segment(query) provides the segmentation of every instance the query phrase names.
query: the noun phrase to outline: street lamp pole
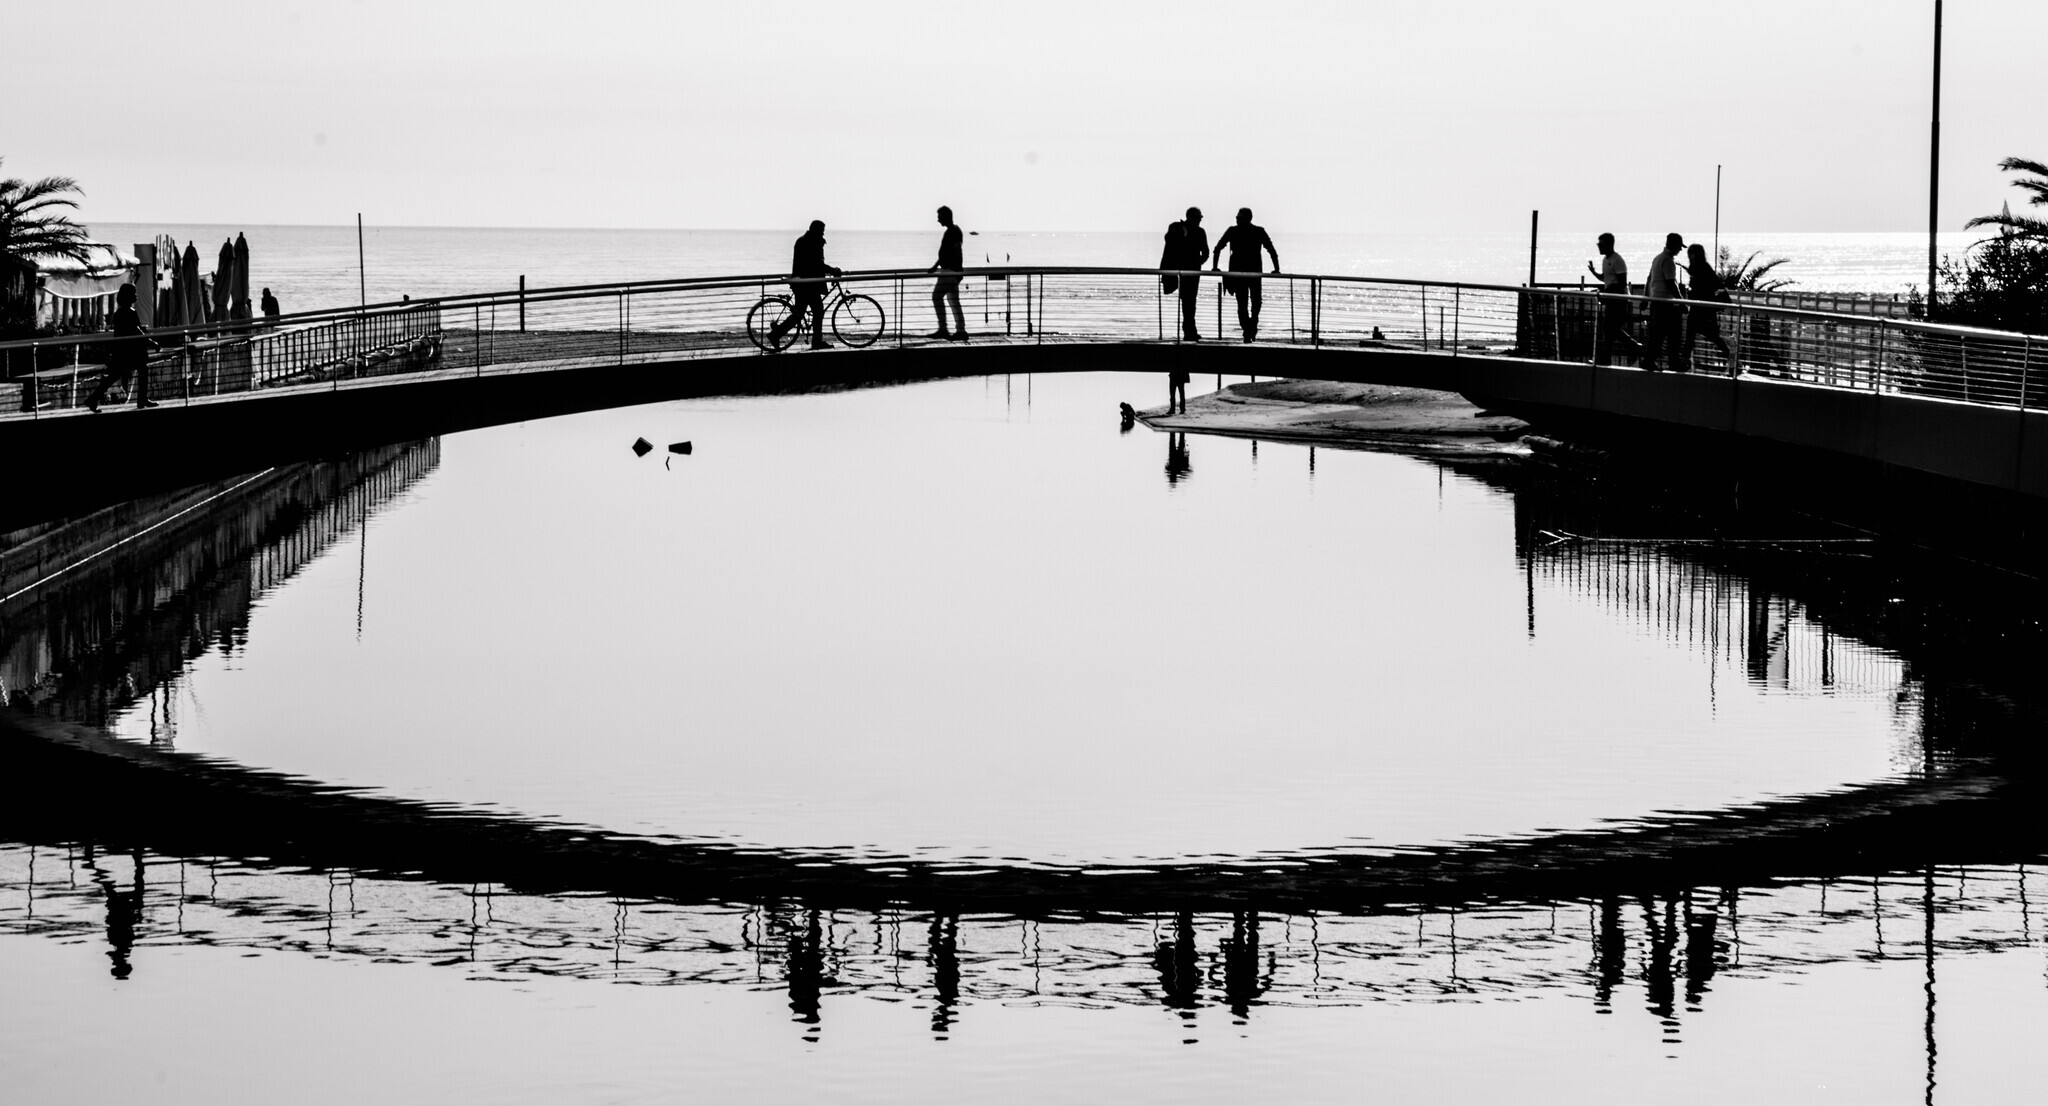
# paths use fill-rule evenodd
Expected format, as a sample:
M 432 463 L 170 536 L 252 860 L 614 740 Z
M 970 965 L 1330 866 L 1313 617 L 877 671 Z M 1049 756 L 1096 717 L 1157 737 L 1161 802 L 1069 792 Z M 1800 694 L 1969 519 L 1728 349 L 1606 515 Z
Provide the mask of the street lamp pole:
M 1930 165 L 1928 267 L 1926 299 L 1928 313 L 1931 317 L 1936 298 L 1938 210 L 1940 148 L 1940 99 L 1941 75 L 1942 0 L 1934 0 L 1933 71 Z

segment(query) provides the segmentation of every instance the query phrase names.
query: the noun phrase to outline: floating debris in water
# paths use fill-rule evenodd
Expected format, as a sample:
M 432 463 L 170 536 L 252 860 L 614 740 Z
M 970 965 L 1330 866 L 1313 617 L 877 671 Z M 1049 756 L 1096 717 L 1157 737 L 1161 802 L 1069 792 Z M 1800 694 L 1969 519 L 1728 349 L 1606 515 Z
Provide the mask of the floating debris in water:
M 688 455 L 693 452 L 693 443 L 689 441 L 678 442 L 670 443 L 667 448 L 671 454 L 677 454 Z
M 632 444 L 632 450 L 636 456 L 643 457 L 654 449 L 652 444 L 643 437 L 638 437 Z

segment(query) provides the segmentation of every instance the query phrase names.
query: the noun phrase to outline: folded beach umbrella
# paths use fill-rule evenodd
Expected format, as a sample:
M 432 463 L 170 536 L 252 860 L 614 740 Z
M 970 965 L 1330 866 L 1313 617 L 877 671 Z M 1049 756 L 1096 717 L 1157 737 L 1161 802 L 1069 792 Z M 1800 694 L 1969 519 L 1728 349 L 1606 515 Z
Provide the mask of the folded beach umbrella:
M 181 325 L 182 303 L 178 298 L 177 279 L 180 263 L 180 255 L 174 238 L 166 234 L 158 236 L 155 243 L 157 250 L 157 269 L 156 310 L 154 326 L 174 328 Z
M 233 279 L 234 257 L 232 242 L 224 239 L 212 281 L 212 308 L 208 321 L 221 322 L 228 319 L 229 297 Z
M 243 234 L 238 232 L 233 245 L 233 271 L 230 291 L 232 304 L 231 317 L 236 320 L 248 320 L 251 316 L 249 290 L 249 254 L 247 242 Z
M 184 326 L 198 325 L 206 320 L 204 299 L 201 291 L 200 260 L 195 241 L 188 241 L 180 260 L 180 278 L 182 283 L 184 300 L 182 315 Z

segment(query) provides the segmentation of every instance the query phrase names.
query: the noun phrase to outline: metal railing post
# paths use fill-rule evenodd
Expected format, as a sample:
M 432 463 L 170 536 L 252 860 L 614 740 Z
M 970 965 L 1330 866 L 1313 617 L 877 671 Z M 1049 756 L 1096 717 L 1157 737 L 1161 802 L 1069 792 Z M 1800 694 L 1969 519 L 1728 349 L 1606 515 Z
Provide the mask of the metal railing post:
M 1419 309 L 1421 328 L 1421 348 L 1426 352 L 1429 339 L 1428 319 L 1427 286 L 1419 286 L 1419 294 L 1420 298 Z
M 1454 301 L 1452 307 L 1452 321 L 1453 333 L 1451 351 L 1453 356 L 1457 355 L 1460 343 L 1461 328 L 1462 290 L 1462 285 L 1454 285 Z
M 2020 385 L 2018 407 L 2023 413 L 2027 405 L 2031 358 L 2031 336 L 2023 337 L 2023 354 L 2020 378 Z

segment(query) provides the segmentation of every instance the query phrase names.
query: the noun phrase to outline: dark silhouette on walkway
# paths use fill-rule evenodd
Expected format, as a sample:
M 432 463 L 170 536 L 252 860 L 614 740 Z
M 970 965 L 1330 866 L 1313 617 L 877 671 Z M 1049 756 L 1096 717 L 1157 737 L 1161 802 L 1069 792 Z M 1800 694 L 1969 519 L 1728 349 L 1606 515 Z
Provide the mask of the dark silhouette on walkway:
M 1696 342 L 1703 338 L 1717 349 L 1731 376 L 1736 374 L 1736 366 L 1719 327 L 1720 308 L 1703 306 L 1698 303 L 1729 303 L 1730 299 L 1719 273 L 1707 257 L 1705 248 L 1697 242 L 1687 246 L 1688 299 L 1696 302 L 1688 311 L 1685 338 L 1680 355 L 1689 365 Z
M 1160 267 L 1164 269 L 1185 271 L 1176 280 L 1181 305 L 1182 339 L 1189 341 L 1201 341 L 1196 319 L 1200 285 L 1199 270 L 1210 254 L 1207 236 L 1201 226 L 1202 214 L 1198 207 L 1189 207 L 1183 220 L 1170 224 L 1166 232 Z
M 1646 293 L 1650 299 L 1648 327 L 1641 366 L 1648 370 L 1675 369 L 1682 371 L 1683 365 L 1678 363 L 1676 357 L 1684 322 L 1684 310 L 1679 303 L 1681 295 L 1677 277 L 1676 256 L 1685 245 L 1679 233 L 1669 233 L 1666 238 L 1664 249 L 1652 260 L 1646 285 Z
M 937 220 L 944 228 L 936 262 L 928 271 L 941 274 L 935 283 L 932 298 L 938 327 L 929 337 L 944 340 L 966 340 L 967 336 L 959 293 L 964 266 L 963 255 L 963 231 L 954 222 L 953 213 L 949 206 L 940 206 L 936 213 Z M 952 330 L 948 330 L 947 306 L 951 308 Z
M 821 220 L 814 220 L 805 234 L 795 240 L 792 259 L 790 288 L 795 309 L 789 317 L 771 328 L 771 336 L 777 340 L 808 313 L 810 321 L 812 349 L 828 348 L 829 344 L 824 337 L 824 299 L 826 288 L 825 278 L 841 276 L 841 270 L 825 263 L 824 254 L 826 224 Z
M 1219 266 L 1225 248 L 1231 249 L 1229 268 L 1232 275 L 1224 279 L 1224 287 L 1236 300 L 1238 320 L 1245 343 L 1255 342 L 1262 305 L 1262 280 L 1237 274 L 1262 272 L 1261 249 L 1272 257 L 1273 271 L 1277 273 L 1281 267 L 1278 255 L 1266 230 L 1252 222 L 1253 212 L 1248 206 L 1237 211 L 1236 224 L 1227 229 L 1216 243 L 1212 271 Z
M 108 343 L 105 348 L 110 364 L 88 400 L 87 407 L 96 414 L 109 389 L 119 383 L 132 382 L 131 395 L 138 410 L 158 406 L 147 398 L 148 371 L 147 364 L 148 352 L 156 343 L 148 338 L 136 307 L 137 291 L 133 283 L 124 283 L 119 289 L 116 309 L 110 318 L 111 330 L 120 340 Z
M 1598 365 L 1611 364 L 1616 345 L 1622 346 L 1627 354 L 1640 357 L 1642 349 L 1628 331 L 1633 312 L 1631 302 L 1622 298 L 1630 292 L 1626 260 L 1614 249 L 1615 239 L 1612 233 L 1602 233 L 1595 243 L 1603 261 L 1597 269 L 1589 260 L 1587 268 L 1601 283 L 1600 319 L 1596 338 L 1594 363 Z

